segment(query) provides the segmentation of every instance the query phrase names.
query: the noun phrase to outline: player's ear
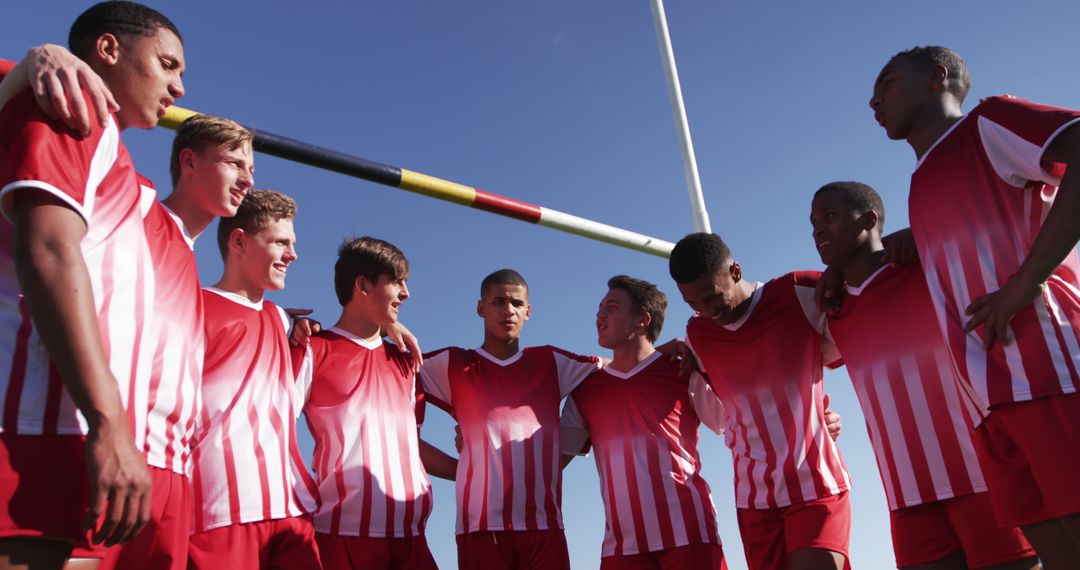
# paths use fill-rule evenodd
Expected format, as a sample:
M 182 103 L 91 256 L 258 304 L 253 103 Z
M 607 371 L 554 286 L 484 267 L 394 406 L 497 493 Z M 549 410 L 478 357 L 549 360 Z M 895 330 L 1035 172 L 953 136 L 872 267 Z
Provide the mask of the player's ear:
M 193 170 L 195 166 L 194 162 L 196 158 L 196 153 L 194 149 L 190 148 L 184 148 L 179 151 L 178 160 L 181 168 L 181 172 Z
M 242 228 L 234 228 L 230 233 L 228 239 L 228 248 L 230 253 L 239 254 L 243 254 L 244 250 L 244 238 L 246 234 Z
M 371 284 L 367 277 L 362 275 L 358 275 L 354 281 L 354 295 L 361 294 L 366 296 L 368 289 L 371 285 Z
M 642 311 L 642 315 L 639 321 L 639 323 L 643 329 L 647 330 L 650 325 L 652 321 L 652 314 L 648 311 Z
M 523 320 L 528 320 L 531 316 L 531 304 L 526 303 L 525 307 L 525 311 L 523 316 Z
M 880 218 L 875 210 L 869 210 L 863 214 L 863 227 L 864 231 L 873 231 L 877 226 Z
M 741 268 L 740 264 L 736 261 L 732 261 L 732 262 L 728 270 L 734 282 L 738 283 L 742 277 L 741 272 Z
M 944 90 L 947 82 L 950 78 L 949 72 L 947 67 L 941 64 L 935 64 L 931 70 L 930 79 L 930 87 L 936 92 L 940 92 Z
M 112 33 L 105 33 L 98 37 L 95 43 L 95 54 L 100 60 L 109 65 L 115 65 L 119 59 L 120 45 L 119 40 Z

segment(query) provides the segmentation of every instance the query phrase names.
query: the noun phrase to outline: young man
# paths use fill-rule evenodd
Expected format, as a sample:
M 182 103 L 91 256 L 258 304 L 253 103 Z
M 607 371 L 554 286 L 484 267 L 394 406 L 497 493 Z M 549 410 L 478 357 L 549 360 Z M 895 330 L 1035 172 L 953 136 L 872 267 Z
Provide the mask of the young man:
M 884 250 L 881 239 L 885 216 L 882 200 L 870 186 L 855 182 L 833 182 L 815 192 L 810 216 L 815 244 L 824 264 L 840 271 L 848 286 L 840 314 L 828 316 L 829 331 L 842 355 L 860 401 L 890 507 L 893 542 L 898 567 L 937 570 L 973 568 L 1026 569 L 1037 567 L 1033 549 L 1017 528 L 999 529 L 994 521 L 987 486 L 976 457 L 970 419 L 982 413 L 970 394 L 961 393 L 919 263 L 891 266 L 882 261 Z
M 383 343 L 380 330 L 397 322 L 400 305 L 408 298 L 409 263 L 401 251 L 391 244 L 374 238 L 363 237 L 343 243 L 335 269 L 335 289 L 343 311 L 335 326 L 312 335 L 309 346 L 293 348 L 294 363 L 303 360 L 299 387 L 307 394 L 304 413 L 315 442 L 313 466 L 322 503 L 313 515 L 316 537 L 324 567 L 350 569 L 423 570 L 437 567 L 424 538 L 424 527 L 432 506 L 431 491 L 425 465 L 437 476 L 453 478 L 454 461 L 418 439 L 418 430 L 423 419 L 424 399 L 415 377 L 411 357 L 394 345 Z
M 1080 129 L 1075 127 L 1079 111 L 1049 107 L 1010 97 L 995 97 L 984 100 L 965 116 L 960 109 L 971 83 L 964 61 L 949 49 L 930 45 L 894 55 L 877 76 L 870 105 L 889 138 L 908 141 L 918 158 L 910 189 L 909 216 L 930 293 L 946 341 L 963 383 L 991 412 L 975 431 L 976 449 L 985 472 L 998 523 L 1004 527 L 1021 526 L 1048 568 L 1080 565 L 1080 494 L 1074 480 L 1080 471 L 1080 433 L 1075 420 L 1080 413 L 1080 281 L 1074 248 L 1080 235 L 1080 172 L 1067 166 L 1080 163 Z
M 726 568 L 710 488 L 702 476 L 698 448 L 698 428 L 702 423 L 718 434 L 723 433 L 724 409 L 702 376 L 696 372 L 687 379 L 680 378 L 680 364 L 656 351 L 653 345 L 661 332 L 667 305 L 667 297 L 652 284 L 620 274 L 608 281 L 608 292 L 601 301 L 595 322 L 600 346 L 613 350 L 613 359 L 603 370 L 593 373 L 568 398 L 561 419 L 563 464 L 594 446 L 607 522 L 600 570 L 669 570 L 688 568 L 705 570 Z
M 192 491 L 195 505 L 188 569 L 240 568 L 317 570 L 321 568 L 311 520 L 306 515 L 317 508 L 318 489 L 310 476 L 297 448 L 296 421 L 304 402 L 296 387 L 287 334 L 291 321 L 285 311 L 263 298 L 264 291 L 284 289 L 287 268 L 297 259 L 293 221 L 297 208 L 290 197 L 266 189 L 248 192 L 234 217 L 222 219 L 218 227 L 218 243 L 224 262 L 224 272 L 217 284 L 203 290 L 207 348 L 203 372 L 202 405 L 193 448 Z
M 145 362 L 144 331 L 131 324 L 151 322 L 152 266 L 143 222 L 144 206 L 154 198 L 143 194 L 129 155 L 118 134 L 128 127 L 151 128 L 171 101 L 182 96 L 183 46 L 175 25 L 155 10 L 127 2 L 110 2 L 92 6 L 74 22 L 69 37 L 71 50 L 101 76 L 123 107 L 104 124 L 95 116 L 88 135 L 81 136 L 42 114 L 28 89 L 12 97 L 0 113 L 0 207 L 4 214 L 0 280 L 0 324 L 6 373 L 0 375 L 0 427 L 0 565 L 59 567 L 75 548 L 75 557 L 102 557 L 90 543 L 123 543 L 136 535 L 151 517 L 150 477 L 141 453 L 144 444 L 125 410 L 139 407 L 129 398 Z
M 486 277 L 481 284 L 477 313 L 484 321 L 484 342 L 478 350 L 447 348 L 427 356 L 420 374 L 429 400 L 451 414 L 459 424 L 463 443 L 456 476 L 458 561 L 460 568 L 559 570 L 569 568 L 569 556 L 562 523 L 559 413 L 561 400 L 601 365 L 599 358 L 578 356 L 550 346 L 520 349 L 519 338 L 530 313 L 527 283 L 518 272 L 505 268 Z
M 818 272 L 792 272 L 764 284 L 747 282 L 729 249 L 716 234 L 696 233 L 679 240 L 671 254 L 668 268 L 685 301 L 697 312 L 687 325 L 687 340 L 730 418 L 726 441 L 734 458 L 736 502 L 740 531 L 750 569 L 840 569 L 846 564 L 850 531 L 849 478 L 837 446 L 827 435 L 822 388 L 823 366 L 839 359 L 825 329 L 825 315 L 816 309 L 813 298 Z

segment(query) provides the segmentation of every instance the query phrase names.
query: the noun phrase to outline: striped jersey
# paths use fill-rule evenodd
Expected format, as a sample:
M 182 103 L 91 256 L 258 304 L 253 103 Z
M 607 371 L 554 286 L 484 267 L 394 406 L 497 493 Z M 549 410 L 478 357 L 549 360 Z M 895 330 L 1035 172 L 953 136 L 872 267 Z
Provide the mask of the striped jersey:
M 562 414 L 562 451 L 566 454 L 584 454 L 590 445 L 594 448 L 606 518 L 602 556 L 623 556 L 669 549 L 692 544 L 721 544 L 717 532 L 716 513 L 709 486 L 701 474 L 701 462 L 698 451 L 698 427 L 703 423 L 717 433 L 722 433 L 723 407 L 700 374 L 695 374 L 688 380 L 679 378 L 679 365 L 657 351 L 626 373 L 608 367 L 591 375 L 568 398 Z
M 193 450 L 192 493 L 194 508 L 192 533 L 197 533 L 224 526 L 298 516 L 314 511 L 317 505 L 318 490 L 299 453 L 296 428 L 304 397 L 295 381 L 287 335 L 290 320 L 283 310 L 268 301 L 254 302 L 234 293 L 212 288 L 203 289 L 207 349 L 203 372 L 202 403 Z
M 312 517 L 316 531 L 328 534 L 377 538 L 396 538 L 421 536 L 432 507 L 431 486 L 419 455 L 418 429 L 423 419 L 424 400 L 416 382 L 408 355 L 379 339 L 369 342 L 337 327 L 313 335 L 307 349 L 294 349 L 294 362 L 298 353 L 303 353 L 298 388 L 307 394 L 304 412 L 315 443 L 313 463 L 321 504 Z
M 144 221 L 153 269 L 153 303 L 149 306 L 153 316 L 142 323 L 143 335 L 139 350 L 149 357 L 148 365 L 140 366 L 136 380 L 128 388 L 128 412 L 138 445 L 142 447 L 149 465 L 189 476 L 191 472 L 190 452 L 200 400 L 199 394 L 206 344 L 203 321 L 203 301 L 193 248 L 194 242 L 179 217 L 155 200 L 151 204 Z M 140 177 L 145 195 L 154 192 L 149 181 Z
M 981 492 L 987 489 L 974 449 L 971 419 L 980 413 L 972 397 L 962 391 L 937 321 L 920 265 L 916 263 L 899 267 L 883 266 L 858 288 L 848 287 L 839 316 L 828 316 L 829 330 L 843 358 L 862 408 L 870 438 L 891 510 Z
M 1053 272 L 1038 298 L 1015 315 L 1008 327 L 1015 341 L 1004 347 L 999 341 L 988 352 L 982 345 L 983 327 L 965 334 L 966 308 L 974 299 L 999 289 L 1016 273 L 1029 252 L 1056 196 L 1065 165 L 1044 163 L 1041 156 L 1057 135 L 1080 119 L 1080 111 L 1049 107 L 1014 98 L 992 97 L 979 104 L 938 139 L 918 163 L 912 176 L 909 200 L 910 221 L 937 316 L 962 380 L 980 397 L 983 407 L 1076 392 L 1080 379 L 1080 283 L 1075 249 Z
M 428 399 L 451 414 L 459 424 L 463 440 L 456 476 L 457 512 L 457 533 L 488 531 L 561 529 L 560 406 L 563 398 L 600 366 L 599 358 L 576 355 L 551 346 L 525 348 L 506 360 L 500 360 L 482 349 L 447 348 L 426 356 L 420 375 Z
M 31 192 L 48 193 L 72 208 L 85 220 L 87 232 L 80 245 L 89 277 L 102 344 L 125 406 L 130 406 L 129 395 L 138 372 L 140 346 L 153 297 L 152 267 L 142 219 L 155 195 L 143 196 L 129 153 L 121 141 L 115 118 L 110 117 L 107 128 L 99 127 L 95 118 L 90 136 L 77 137 L 59 122 L 44 116 L 28 89 L 8 101 L 0 113 L 0 203 L 4 218 L 0 223 L 0 428 L 4 433 L 29 435 L 86 434 L 87 426 L 63 385 L 33 325 L 16 276 L 13 237 L 14 195 Z
M 819 272 L 793 272 L 762 284 L 757 284 L 745 313 L 735 322 L 726 325 L 700 316 L 691 318 L 687 326 L 687 340 L 726 411 L 725 442 L 733 454 L 736 507 L 762 509 L 782 507 L 835 495 L 850 488 L 850 479 L 838 448 L 825 429 L 823 398 L 823 365 L 840 359 L 827 335 L 824 314 L 817 309 L 812 296 Z

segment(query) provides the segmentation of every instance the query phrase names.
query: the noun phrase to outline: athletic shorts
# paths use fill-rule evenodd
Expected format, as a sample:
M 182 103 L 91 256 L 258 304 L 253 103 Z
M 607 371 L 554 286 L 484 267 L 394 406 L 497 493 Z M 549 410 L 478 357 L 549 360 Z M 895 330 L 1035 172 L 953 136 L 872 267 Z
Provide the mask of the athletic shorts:
M 994 406 L 984 422 L 975 431 L 975 446 L 987 483 L 997 522 L 1002 527 L 1024 526 L 1080 513 L 1080 487 L 1077 483 L 1080 463 L 1080 393 Z
M 322 570 L 312 524 L 309 517 L 300 516 L 225 526 L 195 534 L 190 537 L 188 570 L 244 569 Z
M 970 568 L 983 568 L 1034 557 L 1036 552 L 1017 527 L 999 528 L 995 522 L 990 496 L 984 492 L 919 505 L 896 510 L 890 513 L 893 543 L 897 566 L 903 567 L 934 562 L 962 550 Z
M 569 570 L 570 566 L 568 549 L 563 530 L 559 529 L 530 531 L 479 531 L 457 535 L 459 569 L 506 570 Z
M 184 570 L 188 560 L 188 542 L 191 524 L 191 511 L 189 483 L 187 477 L 165 469 L 149 467 L 152 483 L 151 521 L 132 541 L 108 548 L 98 570 L 142 570 L 146 569 L 163 570 Z
M 628 555 L 614 555 L 601 558 L 600 570 L 680 570 L 684 569 L 705 570 L 728 570 L 721 545 L 715 544 L 692 544 L 658 551 Z
M 0 434 L 0 538 L 25 537 L 46 537 L 60 540 L 72 545 L 72 558 L 102 558 L 106 552 L 103 546 L 90 544 L 92 533 L 82 530 L 82 524 L 89 508 L 90 488 L 85 455 L 85 437 L 76 435 L 22 435 Z
M 737 509 L 737 517 L 748 565 L 751 570 L 788 570 L 788 555 L 797 550 L 807 548 L 817 548 L 839 553 L 848 558 L 851 523 L 851 511 L 848 494 L 845 490 L 840 494 L 784 507 L 768 509 Z
M 323 567 L 329 570 L 366 570 L 375 568 L 389 570 L 437 570 L 437 566 L 424 536 L 395 538 L 356 537 L 325 534 L 316 532 L 315 537 Z

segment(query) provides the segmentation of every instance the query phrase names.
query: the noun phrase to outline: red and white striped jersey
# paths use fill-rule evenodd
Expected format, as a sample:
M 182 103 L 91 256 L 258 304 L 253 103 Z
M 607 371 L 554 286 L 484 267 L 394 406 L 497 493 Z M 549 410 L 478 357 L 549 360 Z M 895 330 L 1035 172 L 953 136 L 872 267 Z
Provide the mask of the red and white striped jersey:
M 761 509 L 781 507 L 835 495 L 850 488 L 850 480 L 840 452 L 825 430 L 823 399 L 823 365 L 840 359 L 825 328 L 825 315 L 817 310 L 812 296 L 819 272 L 793 272 L 756 286 L 747 311 L 738 321 L 725 325 L 707 318 L 693 317 L 687 325 L 687 340 L 708 377 L 709 383 L 724 405 L 727 418 L 725 442 L 733 454 L 736 507 Z
M 432 507 L 431 486 L 419 455 L 418 429 L 423 420 L 424 400 L 413 373 L 409 357 L 395 346 L 381 341 L 368 342 L 336 327 L 312 337 L 301 364 L 298 388 L 307 395 L 304 413 L 315 442 L 313 465 L 322 503 L 312 517 L 316 531 L 335 535 L 392 538 L 421 536 Z M 294 362 L 299 350 L 294 348 Z
M 59 122 L 44 116 L 28 89 L 10 100 L 0 113 L 0 208 L 5 216 L 0 222 L 0 430 L 9 434 L 86 434 L 86 423 L 74 405 L 33 326 L 16 275 L 13 238 L 14 195 L 33 191 L 51 194 L 69 206 L 85 220 L 88 231 L 80 244 L 90 280 L 102 343 L 125 405 L 137 372 L 138 354 L 153 297 L 152 267 L 142 219 L 155 195 L 142 197 L 135 169 L 112 116 L 104 130 L 95 121 L 91 135 L 78 138 Z
M 199 394 L 205 349 L 203 301 L 193 249 L 193 241 L 179 217 L 155 200 L 145 218 L 145 231 L 153 266 L 153 290 L 152 317 L 143 322 L 143 339 L 139 344 L 141 357 L 149 357 L 148 365 L 140 364 L 136 380 L 128 388 L 128 410 L 137 445 L 142 447 L 149 465 L 189 476 L 191 472 L 190 452 L 200 400 Z M 139 177 L 145 193 L 154 192 L 149 180 Z
M 721 544 L 717 532 L 716 513 L 709 486 L 701 475 L 701 462 L 698 451 L 698 429 L 701 422 L 720 434 L 724 422 L 723 407 L 700 374 L 694 374 L 689 380 L 679 379 L 679 365 L 657 351 L 628 372 L 620 372 L 608 367 L 591 375 L 568 398 L 562 414 L 562 451 L 566 454 L 585 454 L 590 444 L 596 451 L 595 458 L 606 515 L 606 525 L 602 556 L 621 556 L 657 551 L 693 544 Z
M 202 403 L 193 450 L 193 534 L 224 526 L 298 516 L 314 511 L 317 506 L 318 489 L 307 470 L 298 448 L 296 422 L 303 406 L 304 394 L 297 390 L 287 335 L 290 320 L 283 310 L 266 300 L 256 303 L 234 293 L 208 287 L 203 292 L 207 348 L 203 372 Z
M 998 343 L 988 352 L 981 343 L 982 327 L 971 333 L 964 333 L 965 311 L 971 301 L 1004 285 L 1025 260 L 1055 199 L 1064 165 L 1043 163 L 1042 154 L 1058 134 L 1080 119 L 1080 111 L 1048 107 L 1015 98 L 995 97 L 983 101 L 941 137 L 920 160 L 911 179 L 909 217 L 937 315 L 960 375 L 988 406 L 1075 392 L 1080 381 L 1080 294 L 1076 250 L 1052 273 L 1040 297 L 1014 315 L 1009 328 L 1016 341 L 1006 346 Z
M 561 529 L 560 404 L 563 398 L 600 366 L 599 358 L 576 355 L 550 346 L 525 348 L 507 360 L 500 360 L 482 349 L 449 348 L 427 355 L 420 374 L 428 399 L 451 414 L 459 423 L 463 440 L 456 476 L 457 512 L 457 534 L 485 531 Z
M 971 419 L 980 413 L 972 397 L 962 391 L 935 315 L 921 267 L 916 263 L 900 267 L 884 266 L 857 288 L 849 287 L 839 315 L 828 317 L 829 330 L 842 355 L 861 405 L 891 510 L 981 492 L 987 489 L 973 446 Z

